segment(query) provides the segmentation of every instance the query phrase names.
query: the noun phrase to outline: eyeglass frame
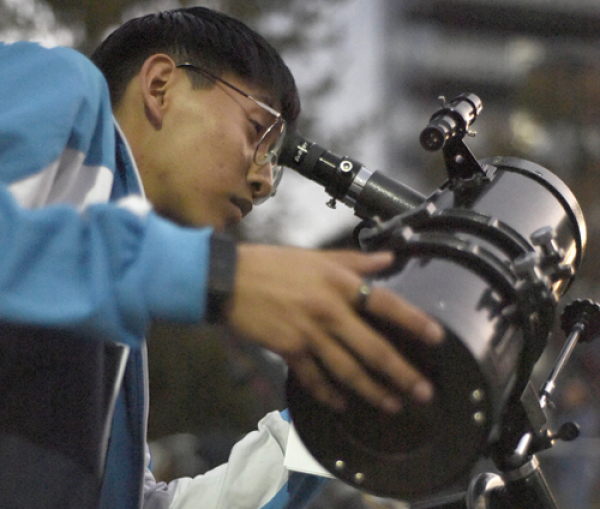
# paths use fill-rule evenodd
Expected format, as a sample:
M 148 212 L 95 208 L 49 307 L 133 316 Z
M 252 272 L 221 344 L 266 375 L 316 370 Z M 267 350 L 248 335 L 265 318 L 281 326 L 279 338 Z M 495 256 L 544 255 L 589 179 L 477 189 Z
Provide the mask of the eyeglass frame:
M 180 63 L 175 66 L 179 68 L 188 68 L 204 74 L 210 78 L 224 85 L 240 94 L 246 98 L 249 99 L 275 117 L 275 121 L 267 128 L 256 145 L 253 161 L 260 167 L 270 163 L 275 167 L 277 166 L 277 160 L 287 128 L 286 122 L 281 113 L 230 83 L 204 68 L 189 62 Z M 258 156 L 260 147 L 278 123 L 282 123 L 281 131 L 274 145 L 275 149 L 271 149 L 265 153 L 265 159 L 262 163 Z

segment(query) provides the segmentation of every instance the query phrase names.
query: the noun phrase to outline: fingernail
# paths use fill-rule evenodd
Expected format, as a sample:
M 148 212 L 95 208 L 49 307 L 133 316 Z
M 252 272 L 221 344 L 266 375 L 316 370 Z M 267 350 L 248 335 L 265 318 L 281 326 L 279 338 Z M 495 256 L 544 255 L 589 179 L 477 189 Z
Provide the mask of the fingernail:
M 383 410 L 389 413 L 395 413 L 399 412 L 402 407 L 401 402 L 397 399 L 392 397 L 388 397 L 381 402 L 381 406 Z
M 433 397 L 434 391 L 433 386 L 429 382 L 425 381 L 418 381 L 413 388 L 412 393 L 413 398 L 418 401 L 424 403 L 431 401 Z
M 439 344 L 444 337 L 445 333 L 444 329 L 436 322 L 429 322 L 425 329 L 425 336 L 434 344 Z

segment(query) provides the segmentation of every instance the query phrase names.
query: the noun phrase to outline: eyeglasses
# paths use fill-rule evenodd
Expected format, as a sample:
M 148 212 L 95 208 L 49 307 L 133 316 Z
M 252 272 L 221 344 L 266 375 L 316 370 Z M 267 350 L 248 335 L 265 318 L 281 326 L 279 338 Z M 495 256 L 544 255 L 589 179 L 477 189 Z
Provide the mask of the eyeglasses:
M 276 190 L 283 174 L 283 167 L 277 165 L 277 160 L 284 142 L 287 127 L 281 113 L 262 102 L 256 99 L 242 90 L 209 71 L 192 63 L 185 62 L 177 65 L 176 67 L 190 69 L 203 74 L 211 79 L 224 85 L 252 101 L 270 114 L 275 117 L 273 121 L 261 136 L 256 146 L 253 158 L 254 163 L 260 167 L 271 164 L 272 168 L 272 179 L 273 185 L 271 194 L 263 199 L 255 200 L 255 204 L 260 204 L 270 197 L 275 195 Z

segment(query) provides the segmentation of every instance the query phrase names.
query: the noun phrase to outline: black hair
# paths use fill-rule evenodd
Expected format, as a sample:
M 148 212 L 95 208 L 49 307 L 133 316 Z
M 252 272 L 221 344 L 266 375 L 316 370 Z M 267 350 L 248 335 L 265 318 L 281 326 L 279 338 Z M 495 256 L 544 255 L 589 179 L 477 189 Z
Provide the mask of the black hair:
M 118 105 L 130 81 L 137 75 L 146 59 L 157 53 L 166 53 L 178 63 L 189 62 L 206 68 L 218 76 L 227 73 L 232 73 L 243 80 L 268 92 L 281 104 L 282 116 L 293 130 L 300 111 L 300 101 L 293 76 L 277 51 L 260 35 L 241 22 L 222 13 L 203 7 L 190 7 L 156 13 L 129 20 L 117 29 L 100 44 L 91 57 L 107 79 L 113 105 Z

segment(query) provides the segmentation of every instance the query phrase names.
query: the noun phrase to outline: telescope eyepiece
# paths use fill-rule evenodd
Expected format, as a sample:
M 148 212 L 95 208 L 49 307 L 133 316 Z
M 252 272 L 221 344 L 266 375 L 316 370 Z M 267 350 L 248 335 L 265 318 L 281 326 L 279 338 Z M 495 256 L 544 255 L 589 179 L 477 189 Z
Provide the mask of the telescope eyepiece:
M 462 94 L 449 103 L 444 103 L 443 107 L 434 113 L 425 129 L 421 132 L 420 141 L 422 147 L 429 151 L 436 151 L 442 149 L 448 141 L 454 138 L 462 139 L 467 132 L 469 127 L 476 119 L 482 109 L 482 103 L 479 97 L 474 94 Z

